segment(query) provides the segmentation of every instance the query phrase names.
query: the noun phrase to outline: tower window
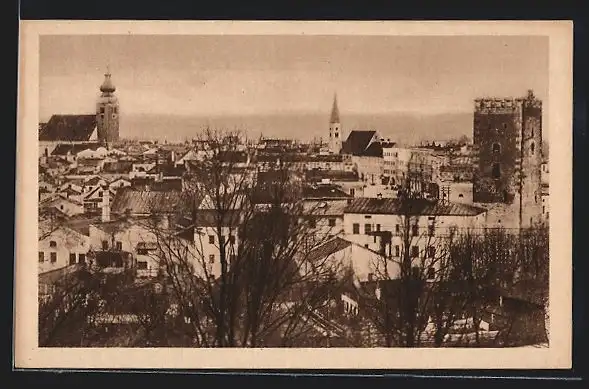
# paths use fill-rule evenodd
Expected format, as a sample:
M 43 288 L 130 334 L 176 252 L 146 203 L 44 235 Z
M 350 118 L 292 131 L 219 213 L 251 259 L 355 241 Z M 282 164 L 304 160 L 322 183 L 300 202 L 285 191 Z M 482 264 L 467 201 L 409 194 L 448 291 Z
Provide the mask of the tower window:
M 501 168 L 499 163 L 494 163 L 492 167 L 492 177 L 497 179 L 500 178 L 501 174 Z
M 339 137 L 339 133 L 336 132 L 335 134 L 335 138 L 338 138 Z
M 492 148 L 492 152 L 495 154 L 500 154 L 501 152 L 501 145 L 498 143 L 493 143 Z
M 534 155 L 535 151 L 535 143 L 532 142 L 530 148 L 531 146 L 531 154 Z

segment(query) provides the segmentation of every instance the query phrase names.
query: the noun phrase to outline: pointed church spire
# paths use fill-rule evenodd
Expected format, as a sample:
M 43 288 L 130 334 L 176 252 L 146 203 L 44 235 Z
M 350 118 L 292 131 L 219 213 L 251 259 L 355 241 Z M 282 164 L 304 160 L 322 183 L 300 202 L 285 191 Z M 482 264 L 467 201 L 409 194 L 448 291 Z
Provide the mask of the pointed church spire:
M 334 94 L 334 97 L 332 110 L 331 114 L 330 123 L 340 123 L 340 118 L 339 111 L 337 103 L 337 94 Z

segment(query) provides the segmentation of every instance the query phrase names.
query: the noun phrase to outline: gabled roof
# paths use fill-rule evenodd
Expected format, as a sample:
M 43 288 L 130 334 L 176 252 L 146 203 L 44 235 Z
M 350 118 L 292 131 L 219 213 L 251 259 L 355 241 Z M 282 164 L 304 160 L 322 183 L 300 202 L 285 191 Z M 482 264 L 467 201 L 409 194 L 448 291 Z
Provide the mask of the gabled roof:
M 356 155 L 361 155 L 368 147 L 372 139 L 377 132 L 373 130 L 352 130 L 342 147 L 342 153 Z
M 353 198 L 345 209 L 345 213 L 382 214 L 386 214 L 399 215 L 403 214 L 412 215 L 452 216 L 475 216 L 480 214 L 486 212 L 486 209 L 468 204 L 458 203 L 453 203 L 433 202 L 425 200 L 416 200 L 408 201 L 404 204 L 398 199 L 385 198 L 381 199 L 375 198 Z
M 346 240 L 338 237 L 337 237 L 313 249 L 306 255 L 305 259 L 308 261 L 313 262 L 321 260 L 326 258 L 333 254 L 343 250 L 351 246 L 353 243 Z
M 84 115 L 53 115 L 45 126 L 44 125 L 39 134 L 39 141 L 88 141 L 97 126 L 96 114 L 86 114 Z
M 75 155 L 82 151 L 87 149 L 94 150 L 98 149 L 101 146 L 97 143 L 91 143 L 77 144 L 68 144 L 66 143 L 62 144 L 58 144 L 55 148 L 51 153 L 52 156 L 64 156 L 69 154 Z
M 324 185 L 305 186 L 303 190 L 303 197 L 307 199 L 331 199 L 348 198 L 353 197 L 341 190 L 340 186 L 329 184 L 322 184 Z
M 84 183 L 85 185 L 89 185 L 91 186 L 99 184 L 102 181 L 106 183 L 107 182 L 109 182 L 106 179 L 100 176 L 92 176 L 92 177 L 85 180 Z
M 303 208 L 305 215 L 312 216 L 323 217 L 336 216 L 343 216 L 345 208 L 347 205 L 347 200 L 341 200 L 331 200 L 327 201 L 319 200 L 305 200 L 303 204 Z
M 347 171 L 325 170 L 309 170 L 305 172 L 305 179 L 311 182 L 315 181 L 316 182 L 320 181 L 323 179 L 329 179 L 335 181 L 349 181 L 351 182 L 359 180 L 358 173 L 353 171 Z
M 142 214 L 173 213 L 189 209 L 190 201 L 190 197 L 185 193 L 177 191 L 146 191 L 134 190 L 128 187 L 119 189 L 114 197 L 111 208 L 111 212 L 116 213 L 123 214 L 128 211 L 132 214 Z
M 133 162 L 129 161 L 118 161 L 116 162 L 106 162 L 103 166 L 103 171 L 107 173 L 129 173 L 132 169 Z

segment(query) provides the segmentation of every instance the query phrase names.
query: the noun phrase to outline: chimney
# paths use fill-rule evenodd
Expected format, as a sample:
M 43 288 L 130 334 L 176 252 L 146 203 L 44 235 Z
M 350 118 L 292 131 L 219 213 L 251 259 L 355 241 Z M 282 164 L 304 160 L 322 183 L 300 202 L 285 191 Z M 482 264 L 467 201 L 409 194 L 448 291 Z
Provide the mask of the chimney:
M 106 187 L 103 189 L 102 206 L 102 210 L 101 221 L 104 222 L 109 222 L 110 220 L 110 191 L 108 186 L 104 186 Z

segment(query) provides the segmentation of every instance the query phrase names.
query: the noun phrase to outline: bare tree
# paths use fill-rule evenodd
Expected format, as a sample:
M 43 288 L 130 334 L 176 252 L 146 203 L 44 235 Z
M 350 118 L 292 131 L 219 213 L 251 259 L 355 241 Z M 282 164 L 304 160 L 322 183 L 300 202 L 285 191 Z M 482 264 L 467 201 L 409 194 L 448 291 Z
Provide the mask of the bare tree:
M 194 346 L 223 347 L 289 346 L 301 333 L 309 330 L 308 322 L 326 302 L 329 290 L 339 282 L 339 267 L 323 258 L 308 258 L 311 248 L 308 244 L 312 237 L 315 245 L 319 244 L 308 220 L 304 218 L 300 182 L 288 164 L 278 158 L 262 166 L 255 163 L 255 153 L 243 147 L 244 143 L 240 133 L 208 130 L 203 133 L 197 153 L 204 158 L 192 166 L 185 190 L 188 200 L 187 205 L 178 210 L 177 219 L 188 216 L 195 232 L 186 234 L 173 229 L 151 228 L 157 237 L 157 258 L 165 269 L 171 292 L 186 323 L 185 329 L 190 335 Z

